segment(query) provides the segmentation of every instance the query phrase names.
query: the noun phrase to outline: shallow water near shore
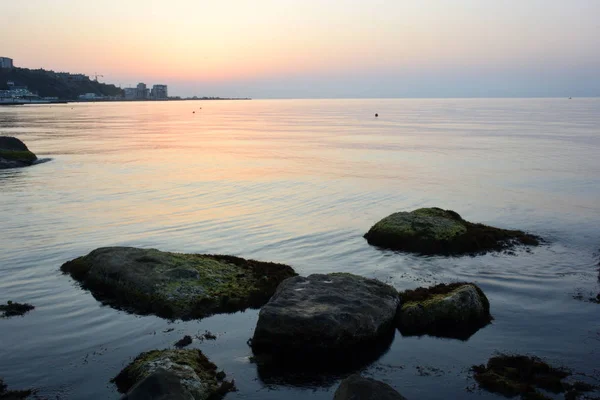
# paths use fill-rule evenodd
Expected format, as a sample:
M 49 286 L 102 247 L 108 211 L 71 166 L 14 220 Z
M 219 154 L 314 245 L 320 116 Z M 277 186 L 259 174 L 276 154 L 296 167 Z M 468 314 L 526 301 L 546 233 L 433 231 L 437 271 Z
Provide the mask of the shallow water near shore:
M 476 282 L 487 293 L 495 321 L 466 341 L 421 337 L 404 337 L 398 332 L 388 351 L 362 371 L 365 375 L 387 382 L 409 399 L 470 398 L 502 398 L 472 388 L 469 367 L 486 362 L 495 351 L 532 354 L 600 379 L 600 305 L 573 299 L 578 294 L 588 297 L 600 292 L 598 277 L 600 238 L 600 99 L 470 99 L 374 100 L 279 100 L 72 104 L 0 108 L 0 134 L 19 137 L 40 157 L 52 160 L 28 168 L 0 171 L 0 304 L 10 300 L 35 304 L 36 309 L 22 317 L 0 320 L 0 375 L 11 388 L 38 388 L 40 396 L 55 399 L 119 399 L 119 394 L 109 380 L 140 352 L 171 346 L 183 336 L 214 332 L 218 339 L 192 342 L 235 381 L 239 391 L 225 396 L 230 399 L 331 399 L 340 379 L 301 383 L 263 377 L 249 359 L 251 351 L 247 344 L 257 320 L 258 310 L 174 323 L 152 316 L 136 316 L 102 305 L 58 270 L 62 263 L 100 247 L 117 245 L 147 247 L 176 252 L 220 253 L 290 264 L 300 275 L 344 271 L 379 279 L 400 289 L 461 280 Z M 534 249 L 472 257 L 424 257 L 381 250 L 368 245 L 361 236 L 377 221 L 390 213 L 433 205 L 457 211 L 465 219 L 506 228 L 521 229 L 544 237 L 548 243 Z

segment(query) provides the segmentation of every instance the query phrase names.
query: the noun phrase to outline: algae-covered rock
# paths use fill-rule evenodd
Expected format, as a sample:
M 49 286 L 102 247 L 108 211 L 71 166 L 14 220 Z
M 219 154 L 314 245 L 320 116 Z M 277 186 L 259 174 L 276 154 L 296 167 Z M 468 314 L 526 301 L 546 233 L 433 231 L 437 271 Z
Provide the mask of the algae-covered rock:
M 140 354 L 137 358 L 116 376 L 112 381 L 116 384 L 119 391 L 127 394 L 123 399 L 134 400 L 140 399 L 155 400 L 163 399 L 180 400 L 200 400 L 220 398 L 228 392 L 236 390 L 233 382 L 223 381 L 223 376 L 217 377 L 217 367 L 205 357 L 201 351 L 196 349 L 188 350 L 155 350 Z
M 219 255 L 185 254 L 165 252 L 154 249 L 143 249 L 127 247 L 109 247 L 96 249 L 86 256 L 65 263 L 60 270 L 69 274 L 98 299 L 117 308 L 125 309 L 140 314 L 155 314 L 162 317 L 187 319 L 200 318 L 220 312 L 233 312 L 243 310 L 249 307 L 259 307 L 268 301 L 281 281 L 296 275 L 292 268 L 286 265 L 245 259 L 231 256 Z
M 453 211 L 436 208 L 422 208 L 411 212 L 397 212 L 377 222 L 364 236 L 371 245 L 397 250 L 428 254 L 456 255 L 463 254 L 476 254 L 507 249 L 517 245 L 539 245 L 539 237 L 516 230 L 507 230 L 469 222 L 462 219 L 460 215 Z
M 29 150 L 25 144 L 17 138 L 5 136 L 0 136 L 0 169 L 15 168 L 30 166 L 37 160 L 37 156 Z
M 15 316 L 21 316 L 35 308 L 34 306 L 26 303 L 16 303 L 8 300 L 7 304 L 0 304 L 0 318 L 7 318 Z
M 33 394 L 33 390 L 18 390 L 20 391 L 8 390 L 6 383 L 5 385 L 3 381 L 0 377 L 0 400 L 15 400 L 26 399 Z
M 477 285 L 470 283 L 454 283 L 450 284 L 442 284 L 427 288 L 418 288 L 400 293 L 401 305 L 398 315 L 398 324 L 400 332 L 405 336 L 427 334 L 435 336 L 466 339 L 491 321 L 489 301 L 483 292 Z
M 394 321 L 399 301 L 397 291 L 392 287 L 379 281 L 345 273 L 333 273 L 331 274 L 314 274 L 307 277 L 295 277 L 287 279 L 281 283 L 276 292 L 266 305 L 262 307 L 251 344 L 255 354 L 267 353 L 276 358 L 289 360 L 318 360 L 318 363 L 336 363 L 339 359 L 357 357 L 359 353 L 366 356 L 381 343 L 389 345 L 388 339 L 394 332 Z
M 357 374 L 354 374 L 343 380 L 334 395 L 334 400 L 406 400 L 406 398 L 400 394 L 390 386 L 383 382 L 368 378 L 365 378 Z
M 571 376 L 571 372 L 563 368 L 555 368 L 543 361 L 538 357 L 519 355 L 508 355 L 500 354 L 489 359 L 487 365 L 481 365 L 472 367 L 475 379 L 481 388 L 510 397 L 521 396 L 522 399 L 552 399 L 539 390 L 554 393 L 565 393 L 565 398 L 570 399 L 578 398 L 581 393 L 596 390 L 597 386 L 578 381 L 574 382 L 566 382 L 565 379 Z

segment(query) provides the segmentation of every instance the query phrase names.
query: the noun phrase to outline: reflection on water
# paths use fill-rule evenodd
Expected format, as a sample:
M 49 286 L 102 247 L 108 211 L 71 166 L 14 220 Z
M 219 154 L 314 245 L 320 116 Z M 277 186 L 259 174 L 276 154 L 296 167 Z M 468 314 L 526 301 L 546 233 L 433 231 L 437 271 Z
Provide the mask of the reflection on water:
M 74 104 L 0 108 L 0 135 L 19 136 L 38 157 L 53 160 L 22 170 L 0 170 L 0 303 L 9 300 L 34 303 L 36 309 L 22 318 L 0 320 L 0 375 L 13 387 L 39 387 L 43 396 L 76 399 L 118 399 L 117 390 L 107 381 L 140 352 L 170 346 L 185 334 L 195 335 L 207 329 L 219 335 L 216 341 L 193 342 L 236 380 L 239 391 L 228 395 L 228 399 L 332 398 L 336 380 L 309 389 L 260 380 L 264 372 L 248 360 L 252 353 L 247 344 L 257 319 L 256 310 L 193 321 L 171 323 L 152 316 L 138 317 L 104 306 L 58 271 L 61 264 L 101 246 L 120 245 L 155 247 L 167 251 L 221 253 L 290 264 L 301 274 L 346 271 L 380 279 L 402 290 L 425 284 L 463 280 L 477 282 L 488 295 L 495 321 L 466 341 L 397 335 L 386 353 L 362 370 L 366 375 L 386 381 L 408 398 L 437 399 L 441 386 L 450 398 L 496 398 L 490 394 L 465 392 L 469 366 L 485 362 L 494 351 L 527 352 L 593 375 L 600 347 L 598 305 L 573 300 L 573 293 L 599 291 L 597 277 L 600 211 L 600 99 L 453 100 L 344 100 Z M 469 220 L 530 231 L 546 238 L 549 243 L 532 251 L 459 258 L 423 257 L 380 250 L 368 245 L 362 237 L 371 224 L 390 213 L 425 206 L 452 208 Z M 442 372 L 430 375 L 420 373 L 428 369 Z

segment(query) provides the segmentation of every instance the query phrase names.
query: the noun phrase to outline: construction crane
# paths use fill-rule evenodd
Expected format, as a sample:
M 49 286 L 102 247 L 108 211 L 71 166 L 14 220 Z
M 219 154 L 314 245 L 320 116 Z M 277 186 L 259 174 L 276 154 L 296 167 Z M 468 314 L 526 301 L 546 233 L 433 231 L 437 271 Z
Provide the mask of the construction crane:
M 95 79 L 94 79 L 97 83 L 98 81 L 98 77 L 105 77 L 102 75 L 97 73 L 97 72 L 93 72 L 95 73 L 91 76 L 94 76 Z

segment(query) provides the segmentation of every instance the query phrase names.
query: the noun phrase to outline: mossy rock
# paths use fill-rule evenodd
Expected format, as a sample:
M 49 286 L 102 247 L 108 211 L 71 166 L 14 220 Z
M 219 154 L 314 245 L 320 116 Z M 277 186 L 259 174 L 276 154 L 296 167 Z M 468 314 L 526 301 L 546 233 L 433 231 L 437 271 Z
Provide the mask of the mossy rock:
M 491 251 L 500 251 L 519 245 L 530 245 L 534 246 L 539 244 L 539 238 L 521 231 L 496 228 L 466 221 L 454 211 L 437 208 L 423 208 L 410 212 L 397 212 L 377 222 L 364 236 L 369 244 L 389 249 L 426 254 L 455 255 L 468 254 L 479 254 Z
M 400 293 L 401 304 L 397 318 L 399 330 L 404 336 L 421 335 L 428 334 L 428 335 L 466 340 L 480 329 L 488 324 L 492 319 L 489 302 L 482 290 L 476 285 L 472 283 L 459 282 L 450 284 L 442 284 L 427 288 L 420 288 L 405 291 Z
M 196 400 L 218 399 L 224 396 L 227 392 L 235 391 L 235 383 L 224 380 L 224 373 L 217 371 L 217 366 L 208 359 L 201 351 L 196 349 L 182 350 L 167 349 L 150 351 L 141 354 L 112 380 L 120 392 L 127 393 L 126 399 L 159 399 L 164 394 L 159 392 L 164 389 L 169 395 L 169 399 L 185 399 L 192 398 Z
M 533 356 L 500 354 L 489 359 L 487 365 L 473 366 L 474 378 L 483 389 L 510 397 L 521 396 L 522 399 L 551 399 L 539 390 L 543 390 L 552 393 L 565 393 L 565 398 L 577 398 L 581 393 L 596 390 L 596 386 L 581 382 L 568 382 L 564 380 L 573 374 L 567 369 L 553 367 L 539 358 Z
M 32 165 L 37 160 L 37 156 L 29 150 L 25 144 L 17 138 L 5 136 L 0 136 L 0 169 L 15 168 L 23 167 Z
M 64 273 L 68 273 L 99 300 L 116 308 L 123 309 L 139 314 L 152 314 L 171 319 L 185 319 L 202 318 L 216 313 L 241 311 L 249 307 L 258 308 L 265 304 L 273 294 L 280 282 L 287 278 L 297 275 L 291 267 L 286 265 L 245 259 L 232 256 L 220 255 L 187 254 L 164 252 L 154 249 L 143 249 L 128 247 L 109 247 L 96 249 L 86 256 L 75 259 L 64 264 L 61 269 Z

